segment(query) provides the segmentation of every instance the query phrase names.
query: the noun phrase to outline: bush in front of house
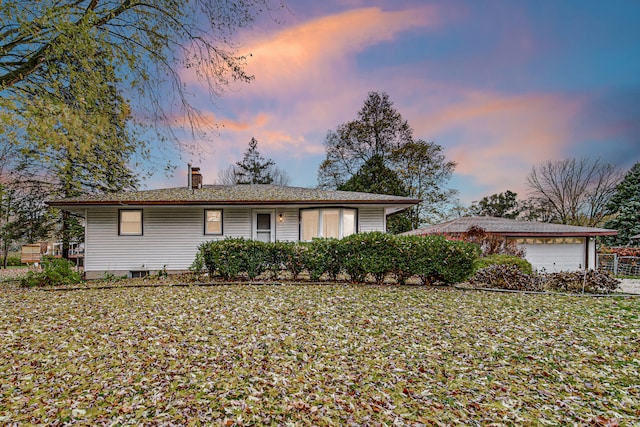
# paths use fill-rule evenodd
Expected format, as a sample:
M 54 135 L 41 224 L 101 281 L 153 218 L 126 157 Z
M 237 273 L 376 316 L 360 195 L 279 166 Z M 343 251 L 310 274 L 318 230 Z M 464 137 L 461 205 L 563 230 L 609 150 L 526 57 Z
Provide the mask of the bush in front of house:
M 340 244 L 340 240 L 333 238 L 324 238 L 320 239 L 314 239 L 310 242 L 305 244 L 308 249 L 302 253 L 303 258 L 302 260 L 312 280 L 316 281 L 326 274 L 330 280 L 336 280 L 338 276 L 343 270 L 343 254 Z
M 483 269 L 492 265 L 512 265 L 518 268 L 522 272 L 526 274 L 532 274 L 533 270 L 531 263 L 525 259 L 518 256 L 503 254 L 495 254 L 487 256 L 478 259 L 475 264 L 475 270 Z
M 480 256 L 481 250 L 476 244 L 462 241 L 454 241 L 442 246 L 437 264 L 435 279 L 446 283 L 457 283 L 467 280 L 473 273 L 475 260 Z
M 79 272 L 75 271 L 74 264 L 67 260 L 59 258 L 44 258 L 41 264 L 41 271 L 29 271 L 20 281 L 21 286 L 26 287 L 62 286 L 74 285 L 81 282 L 82 278 Z
M 419 277 L 423 283 L 454 283 L 465 280 L 471 275 L 480 250 L 477 245 L 460 241 L 451 241 L 442 236 L 395 236 L 379 232 L 353 234 L 343 239 L 315 239 L 310 242 L 279 242 L 265 243 L 239 238 L 230 238 L 201 244 L 191 268 L 194 272 L 207 271 L 210 276 L 219 275 L 226 280 L 235 280 L 245 275 L 251 280 L 268 272 L 271 278 L 278 277 L 282 270 L 287 270 L 294 279 L 303 271 L 308 272 L 310 279 L 316 281 L 323 277 L 336 281 L 340 275 L 346 275 L 352 282 L 363 283 L 371 276 L 379 285 L 390 275 L 394 275 L 399 283 L 405 283 L 409 277 Z
M 228 238 L 223 240 L 208 242 L 201 245 L 196 259 L 192 265 L 192 270 L 204 267 L 211 276 L 218 274 L 222 276 L 225 280 L 236 280 L 243 272 L 252 280 L 266 271 L 270 258 L 266 243 L 258 241 L 241 238 Z
M 456 283 L 461 282 L 469 278 L 473 272 L 474 261 L 480 256 L 480 247 L 476 244 L 458 240 L 450 240 L 440 235 L 428 235 L 415 240 L 412 245 L 416 248 L 409 252 L 409 271 L 421 278 L 423 282 L 432 284 L 443 283 Z
M 371 275 L 377 284 L 382 284 L 386 276 L 396 271 L 402 255 L 399 251 L 398 244 L 403 238 L 380 232 L 365 233 L 353 234 L 345 238 L 340 241 L 341 264 L 344 271 L 350 278 L 354 282 L 364 282 L 369 274 Z

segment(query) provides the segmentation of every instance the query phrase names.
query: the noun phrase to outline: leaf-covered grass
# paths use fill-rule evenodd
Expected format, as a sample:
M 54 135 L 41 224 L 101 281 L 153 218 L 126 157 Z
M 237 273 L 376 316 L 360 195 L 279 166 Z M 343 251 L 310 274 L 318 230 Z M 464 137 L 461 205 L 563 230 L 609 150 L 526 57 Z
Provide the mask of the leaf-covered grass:
M 93 425 L 447 425 L 633 425 L 640 417 L 640 299 L 501 294 L 418 287 L 394 287 L 327 285 L 244 286 L 226 285 L 210 287 L 176 287 L 93 289 L 61 292 L 36 289 L 0 289 L 0 424 Z

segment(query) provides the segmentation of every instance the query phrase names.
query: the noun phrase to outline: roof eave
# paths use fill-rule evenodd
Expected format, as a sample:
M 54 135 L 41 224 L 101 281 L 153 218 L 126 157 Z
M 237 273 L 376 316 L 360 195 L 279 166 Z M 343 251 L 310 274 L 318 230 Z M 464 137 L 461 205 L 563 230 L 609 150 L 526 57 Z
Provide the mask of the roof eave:
M 204 200 L 192 201 L 135 201 L 131 200 L 115 201 L 95 201 L 77 202 L 51 201 L 45 202 L 48 206 L 56 208 L 82 208 L 94 206 L 101 206 L 105 207 L 110 206 L 116 207 L 121 206 L 202 206 L 209 205 L 232 206 L 278 205 L 326 205 L 330 204 L 337 205 L 400 205 L 404 208 L 412 206 L 422 202 L 418 199 L 405 199 L 401 200 L 296 200 L 263 200 L 229 201 Z
M 487 233 L 507 237 L 582 237 L 605 236 L 610 236 L 617 235 L 619 232 L 615 231 L 599 231 L 587 232 L 583 231 L 579 232 L 525 232 L 503 231 L 487 231 Z M 433 232 L 426 232 L 420 235 L 434 235 L 438 234 L 455 235 L 466 233 L 467 232 L 438 231 Z

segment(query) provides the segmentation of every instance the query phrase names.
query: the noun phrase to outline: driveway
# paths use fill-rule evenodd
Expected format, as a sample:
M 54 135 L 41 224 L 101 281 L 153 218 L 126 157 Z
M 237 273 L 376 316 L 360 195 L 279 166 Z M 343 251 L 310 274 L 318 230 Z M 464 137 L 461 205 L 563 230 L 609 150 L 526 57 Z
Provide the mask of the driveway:
M 623 292 L 629 293 L 640 294 L 640 279 L 622 279 L 622 282 L 620 286 Z

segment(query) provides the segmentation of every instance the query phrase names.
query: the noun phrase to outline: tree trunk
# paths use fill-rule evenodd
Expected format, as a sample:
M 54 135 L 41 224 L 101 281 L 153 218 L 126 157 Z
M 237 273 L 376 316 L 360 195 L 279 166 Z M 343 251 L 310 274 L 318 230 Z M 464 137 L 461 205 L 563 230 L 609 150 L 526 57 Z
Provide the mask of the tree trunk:
M 62 214 L 62 225 L 61 229 L 62 245 L 62 258 L 68 260 L 69 258 L 70 237 L 70 233 L 69 224 L 70 216 L 69 212 L 63 211 Z

